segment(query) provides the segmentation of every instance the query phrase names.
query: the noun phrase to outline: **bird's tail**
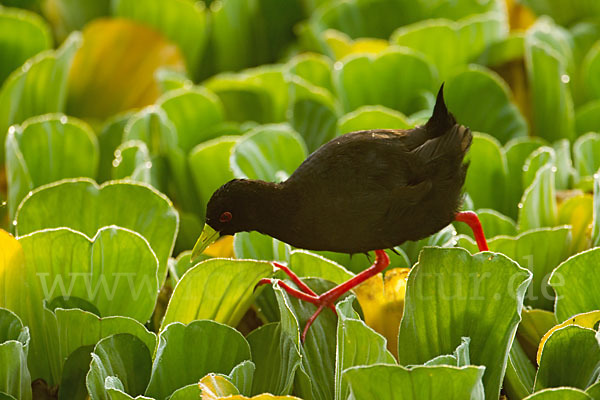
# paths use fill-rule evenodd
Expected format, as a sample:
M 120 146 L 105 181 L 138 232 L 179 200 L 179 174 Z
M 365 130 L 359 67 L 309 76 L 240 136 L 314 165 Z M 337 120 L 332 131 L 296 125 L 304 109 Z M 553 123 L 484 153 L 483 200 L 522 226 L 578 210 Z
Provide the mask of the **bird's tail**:
M 428 140 L 420 146 L 412 151 L 421 159 L 430 162 L 440 159 L 456 159 L 461 163 L 472 142 L 472 134 L 469 128 L 455 123 L 452 127 L 437 137 Z
M 452 129 L 457 123 L 455 118 L 449 111 L 446 106 L 443 93 L 444 84 L 442 84 L 438 92 L 434 109 L 432 115 L 425 126 L 430 138 L 434 138 L 442 135 Z

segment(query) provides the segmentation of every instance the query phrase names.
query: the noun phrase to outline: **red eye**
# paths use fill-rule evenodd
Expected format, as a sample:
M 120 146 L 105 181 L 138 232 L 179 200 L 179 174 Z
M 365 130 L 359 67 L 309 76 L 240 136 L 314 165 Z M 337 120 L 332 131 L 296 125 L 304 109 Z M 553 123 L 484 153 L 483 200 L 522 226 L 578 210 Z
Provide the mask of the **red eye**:
M 232 217 L 232 214 L 229 212 L 223 212 L 220 216 L 219 221 L 225 223 L 231 221 Z

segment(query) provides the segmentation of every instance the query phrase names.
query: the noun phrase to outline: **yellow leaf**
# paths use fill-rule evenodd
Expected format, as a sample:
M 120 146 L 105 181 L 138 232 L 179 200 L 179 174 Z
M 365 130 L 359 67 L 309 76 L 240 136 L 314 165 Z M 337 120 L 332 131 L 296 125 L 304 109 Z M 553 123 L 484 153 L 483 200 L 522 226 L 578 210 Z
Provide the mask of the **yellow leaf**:
M 202 392 L 201 399 L 204 400 L 218 400 L 222 399 L 233 400 L 237 400 L 250 399 L 240 394 L 236 387 L 227 379 L 224 377 L 213 374 L 209 374 L 200 380 L 199 385 Z M 301 400 L 292 396 L 277 396 L 269 394 L 262 394 L 250 398 L 256 400 Z
M 325 41 L 333 53 L 336 60 L 338 60 L 350 54 L 362 53 L 377 54 L 389 47 L 389 43 L 385 40 L 381 39 L 365 38 L 361 38 L 353 41 L 349 36 L 337 30 L 329 29 L 324 34 Z
M 385 337 L 387 341 L 388 350 L 397 357 L 398 337 L 399 325 L 403 314 L 406 286 L 406 281 L 410 268 L 395 268 L 387 271 L 384 278 L 381 273 L 373 277 L 354 289 L 355 293 L 363 311 L 366 324 Z
M 591 194 L 581 194 L 567 199 L 563 202 L 559 204 L 559 224 L 572 225 L 573 246 L 572 253 L 578 253 L 590 247 L 591 237 L 591 227 L 593 220 L 593 198 Z
M 18 288 L 14 283 L 19 281 L 23 274 L 25 265 L 23 250 L 20 243 L 10 234 L 0 228 L 0 307 L 7 308 L 20 313 L 18 301 L 21 296 L 12 296 L 11 293 Z
M 538 365 L 540 360 L 544 345 L 547 340 L 553 332 L 561 328 L 572 325 L 576 325 L 584 328 L 588 328 L 593 329 L 597 322 L 600 321 L 600 310 L 577 314 L 564 322 L 555 326 L 551 329 L 543 336 L 541 340 L 538 348 L 537 359 Z
M 506 6 L 508 14 L 509 20 L 510 30 L 525 30 L 531 26 L 535 22 L 536 18 L 535 14 L 526 6 L 514 0 L 506 0 Z
M 67 113 L 84 119 L 101 121 L 120 112 L 153 104 L 160 94 L 160 89 L 154 76 L 159 67 L 167 67 L 179 71 L 185 71 L 184 60 L 177 46 L 167 41 L 160 33 L 143 25 L 124 19 L 98 19 L 87 25 L 83 32 L 83 44 L 76 54 L 70 72 L 67 105 Z
M 222 237 L 208 247 L 203 253 L 204 254 L 216 258 L 234 258 L 233 239 L 235 237 L 228 235 Z

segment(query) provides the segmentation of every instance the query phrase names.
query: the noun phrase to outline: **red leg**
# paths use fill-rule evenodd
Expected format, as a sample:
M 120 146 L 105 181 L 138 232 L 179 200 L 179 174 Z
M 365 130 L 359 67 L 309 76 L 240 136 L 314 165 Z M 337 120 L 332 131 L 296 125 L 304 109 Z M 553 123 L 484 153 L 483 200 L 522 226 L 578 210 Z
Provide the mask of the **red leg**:
M 304 343 L 306 338 L 307 333 L 309 328 L 324 308 L 326 304 L 320 304 L 314 314 L 308 319 L 302 333 L 301 338 L 302 343 Z
M 292 271 L 287 266 L 274 262 L 273 261 L 273 265 L 279 269 L 281 269 L 285 274 L 289 276 L 292 281 L 304 292 L 309 294 L 313 296 L 317 296 L 317 294 L 309 287 Z
M 272 284 L 277 282 L 286 292 L 292 296 L 305 301 L 309 302 L 313 304 L 320 304 L 318 296 L 314 296 L 303 292 L 291 287 L 282 280 L 275 279 L 263 278 L 258 282 L 256 286 L 260 286 L 266 284 Z
M 472 211 L 464 211 L 456 214 L 455 220 L 466 223 L 473 231 L 478 247 L 480 251 L 487 251 L 489 250 L 482 226 L 478 217 L 476 213 Z
M 331 289 L 320 296 L 325 302 L 334 302 L 341 296 L 368 279 L 382 271 L 388 266 L 390 261 L 388 256 L 384 250 L 376 250 L 376 259 L 372 266 L 345 282 Z
M 320 297 L 309 287 L 290 269 L 286 266 L 273 261 L 275 267 L 282 270 L 285 274 L 289 276 L 292 281 L 300 288 L 301 292 L 291 287 L 284 282 L 280 280 L 274 280 L 265 278 L 260 280 L 256 286 L 260 286 L 266 284 L 271 284 L 277 281 L 283 289 L 291 295 L 297 298 L 307 301 L 312 302 L 312 301 L 307 299 L 310 297 L 316 298 Z M 328 305 L 328 306 L 337 316 L 337 312 L 334 305 L 332 304 Z M 309 297 L 304 296 L 305 293 Z M 303 294 L 297 294 L 302 292 Z
M 384 250 L 376 250 L 376 259 L 373 265 L 347 281 L 339 285 L 320 295 L 317 295 L 292 272 L 289 268 L 275 264 L 279 268 L 283 270 L 303 291 L 298 290 L 291 287 L 284 282 L 273 279 L 262 279 L 257 285 L 269 284 L 277 282 L 286 292 L 292 296 L 316 305 L 317 309 L 313 315 L 308 319 L 302 333 L 301 337 L 303 342 L 310 327 L 325 307 L 331 308 L 336 313 L 334 303 L 341 296 L 366 280 L 384 270 L 389 264 L 389 258 Z

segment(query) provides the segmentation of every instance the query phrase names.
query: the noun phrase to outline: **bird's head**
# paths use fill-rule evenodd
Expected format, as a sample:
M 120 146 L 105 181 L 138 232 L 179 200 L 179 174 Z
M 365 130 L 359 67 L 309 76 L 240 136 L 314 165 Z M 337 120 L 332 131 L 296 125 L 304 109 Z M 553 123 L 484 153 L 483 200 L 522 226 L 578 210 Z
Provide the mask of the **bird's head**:
M 234 179 L 223 185 L 218 190 L 214 192 L 207 205 L 206 220 L 204 228 L 192 251 L 192 261 L 194 261 L 205 249 L 222 235 L 232 235 L 238 232 L 248 230 L 248 219 L 252 213 L 248 211 L 249 205 L 248 201 L 252 198 L 252 192 L 256 185 L 255 181 L 251 181 L 243 179 Z

